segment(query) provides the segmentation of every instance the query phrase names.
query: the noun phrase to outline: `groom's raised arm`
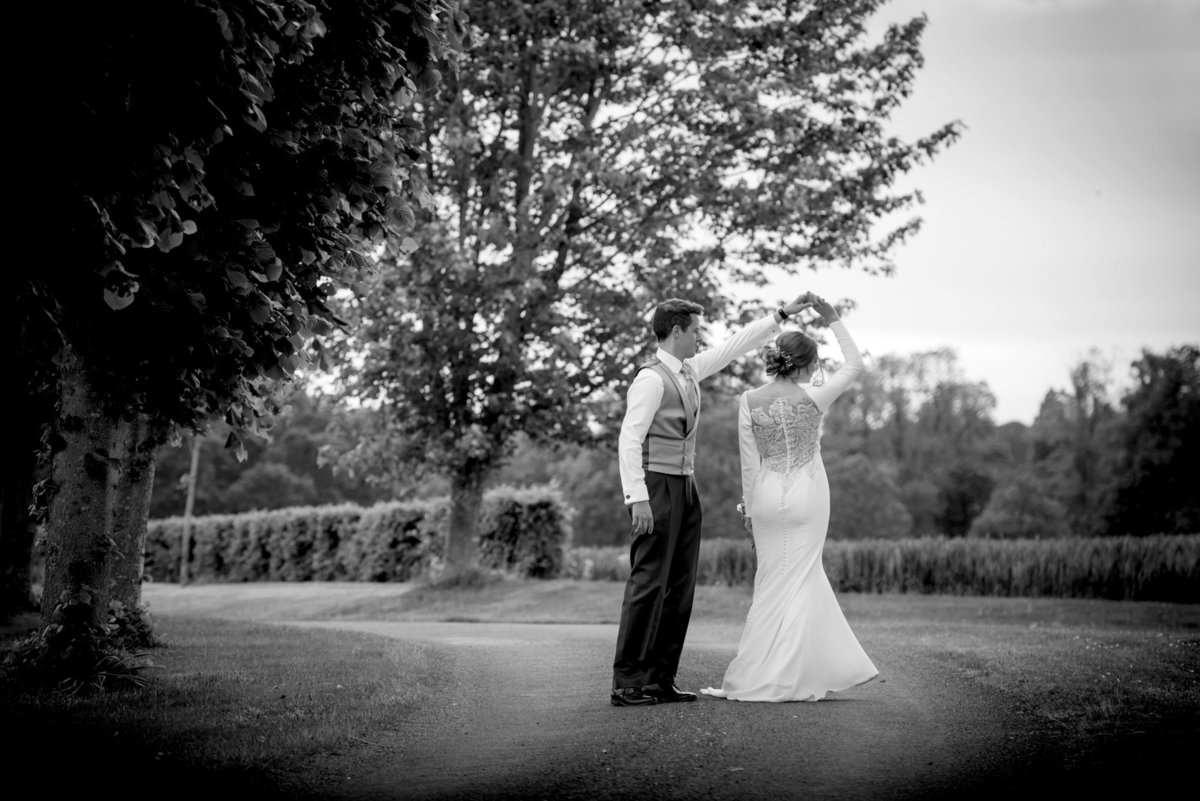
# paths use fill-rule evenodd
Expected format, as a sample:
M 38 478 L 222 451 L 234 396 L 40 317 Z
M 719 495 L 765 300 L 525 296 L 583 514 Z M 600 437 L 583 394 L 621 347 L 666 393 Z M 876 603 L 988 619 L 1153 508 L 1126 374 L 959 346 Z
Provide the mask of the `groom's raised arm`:
M 743 327 L 713 347 L 697 354 L 691 361 L 699 381 L 722 370 L 734 359 L 771 341 L 779 332 L 780 315 L 776 312 L 751 323 Z
M 734 359 L 771 341 L 780 331 L 780 326 L 783 321 L 805 309 L 812 306 L 805 293 L 789 303 L 782 306 L 774 312 L 739 329 L 717 345 L 698 354 L 690 360 L 699 381 L 723 369 Z

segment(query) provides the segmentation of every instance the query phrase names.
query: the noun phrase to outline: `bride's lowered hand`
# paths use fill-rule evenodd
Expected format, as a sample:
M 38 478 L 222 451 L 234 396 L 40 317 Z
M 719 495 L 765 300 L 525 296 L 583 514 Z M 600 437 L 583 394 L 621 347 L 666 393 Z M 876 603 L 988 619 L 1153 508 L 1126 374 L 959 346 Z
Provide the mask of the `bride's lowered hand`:
M 750 534 L 753 535 L 753 528 L 752 519 L 745 514 L 745 507 L 743 503 L 739 503 L 737 506 L 737 510 L 741 516 L 744 529 Z M 751 548 L 754 549 L 754 544 L 753 539 L 750 540 Z

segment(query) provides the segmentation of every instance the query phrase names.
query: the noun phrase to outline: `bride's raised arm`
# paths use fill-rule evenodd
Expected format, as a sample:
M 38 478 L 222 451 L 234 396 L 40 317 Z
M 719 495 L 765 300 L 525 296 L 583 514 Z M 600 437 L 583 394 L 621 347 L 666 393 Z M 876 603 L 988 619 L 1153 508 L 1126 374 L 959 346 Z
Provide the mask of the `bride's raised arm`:
M 827 411 L 832 402 L 850 386 L 864 369 L 864 363 L 860 352 L 849 332 L 833 307 L 823 300 L 819 300 L 814 306 L 829 323 L 829 328 L 835 335 L 842 354 L 843 364 L 837 371 L 827 378 L 822 386 L 809 386 L 807 391 L 822 412 Z

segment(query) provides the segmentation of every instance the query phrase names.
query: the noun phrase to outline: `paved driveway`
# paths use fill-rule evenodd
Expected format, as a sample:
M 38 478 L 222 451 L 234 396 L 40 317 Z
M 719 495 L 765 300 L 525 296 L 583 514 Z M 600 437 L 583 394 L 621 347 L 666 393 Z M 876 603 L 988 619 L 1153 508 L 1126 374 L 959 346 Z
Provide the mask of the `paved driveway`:
M 1047 788 L 1045 780 L 1031 778 L 1052 768 L 1041 755 L 1043 743 L 1016 709 L 951 668 L 916 654 L 872 654 L 882 673 L 881 679 L 819 703 L 751 704 L 703 697 L 696 703 L 637 708 L 612 708 L 607 700 L 615 625 L 339 621 L 288 624 L 349 630 L 429 644 L 446 655 L 453 674 L 444 695 L 365 749 L 338 785 L 324 790 L 326 797 L 341 799 L 839 799 L 899 799 L 1009 797 Z M 693 623 L 679 679 L 688 690 L 716 683 L 734 652 L 739 626 Z

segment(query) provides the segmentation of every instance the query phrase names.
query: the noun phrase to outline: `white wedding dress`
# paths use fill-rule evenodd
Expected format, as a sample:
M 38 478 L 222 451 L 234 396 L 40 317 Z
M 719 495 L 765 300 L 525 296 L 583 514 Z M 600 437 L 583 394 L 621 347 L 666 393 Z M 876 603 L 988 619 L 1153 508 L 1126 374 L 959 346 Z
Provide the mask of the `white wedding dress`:
M 752 602 L 735 658 L 728 667 L 720 688 L 703 688 L 705 694 L 736 700 L 773 702 L 822 700 L 825 696 L 872 680 L 879 674 L 847 623 L 823 568 L 822 553 L 828 527 L 830 507 L 829 486 L 820 453 L 821 422 L 825 411 L 862 371 L 861 355 L 840 320 L 831 325 L 843 353 L 844 365 L 821 386 L 800 387 L 789 381 L 776 381 L 741 395 L 739 425 L 743 489 L 747 514 L 752 520 L 757 563 Z

